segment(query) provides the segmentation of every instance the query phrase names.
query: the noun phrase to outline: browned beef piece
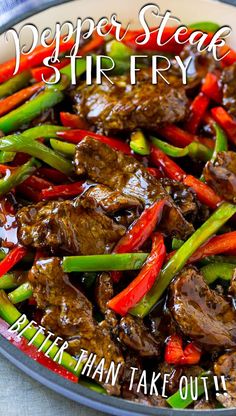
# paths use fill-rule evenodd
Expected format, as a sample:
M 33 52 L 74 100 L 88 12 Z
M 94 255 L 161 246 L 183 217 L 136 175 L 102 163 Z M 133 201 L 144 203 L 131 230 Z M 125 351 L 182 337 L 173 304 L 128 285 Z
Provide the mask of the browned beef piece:
M 207 400 L 202 398 L 202 399 L 199 400 L 195 402 L 194 406 L 194 410 L 211 410 L 216 408 L 216 406 L 214 402 L 212 401 Z
M 107 310 L 107 303 L 114 295 L 112 278 L 110 273 L 102 272 L 98 277 L 96 282 L 95 291 L 95 299 L 98 306 L 100 310 L 103 314 L 105 314 Z
M 206 51 L 198 52 L 196 47 L 190 45 L 186 45 L 180 54 L 180 56 L 186 66 L 188 58 L 191 57 L 191 61 L 188 67 L 187 74 L 187 82 L 186 86 L 184 86 L 187 93 L 195 93 L 197 88 L 201 85 L 202 81 L 205 77 L 208 72 L 212 72 L 219 65 L 214 59 L 211 53 Z M 171 84 L 179 87 L 182 83 L 182 75 L 180 69 L 175 60 L 173 60 L 172 65 L 167 75 L 168 80 Z
M 112 190 L 117 191 L 126 196 L 140 200 L 144 205 L 148 205 L 159 199 L 166 198 L 169 202 L 169 206 L 166 207 L 163 219 L 162 227 L 167 234 L 175 235 L 184 238 L 193 232 L 193 226 L 185 220 L 179 209 L 175 206 L 172 200 L 159 181 L 155 179 L 152 175 L 148 173 L 142 164 L 133 157 L 125 155 L 121 152 L 116 151 L 109 146 L 89 137 L 87 137 L 78 144 L 75 157 L 76 174 L 81 175 L 87 175 L 92 181 L 100 183 L 107 186 Z
M 216 159 L 213 163 L 209 161 L 206 165 L 204 169 L 204 175 L 207 182 L 217 193 L 225 199 L 231 201 L 235 203 L 236 201 L 236 152 L 230 151 L 226 152 L 218 152 Z
M 142 320 L 138 318 L 135 318 L 130 315 L 127 315 L 121 319 L 119 326 L 119 338 L 123 344 L 124 344 L 129 348 L 137 352 L 142 357 L 152 357 L 160 355 L 160 343 L 149 331 L 145 326 Z
M 210 289 L 203 277 L 195 268 L 188 267 L 182 271 L 171 285 L 170 292 L 169 307 L 175 320 L 178 324 L 182 332 L 188 337 L 200 344 L 206 349 L 217 348 L 231 348 L 236 347 L 236 313 L 223 296 L 218 295 L 215 291 Z
M 233 116 L 236 116 L 236 64 L 234 64 L 224 69 L 221 79 L 223 86 L 223 104 L 227 109 Z
M 104 357 L 106 358 L 105 363 L 105 368 L 108 369 L 112 360 L 116 364 L 124 362 L 119 347 L 115 344 L 111 338 L 109 329 L 105 321 L 98 324 L 94 321 L 92 313 L 93 307 L 90 301 L 76 288 L 70 284 L 68 275 L 64 273 L 60 265 L 60 258 L 55 257 L 35 262 L 29 274 L 29 280 L 33 287 L 33 294 L 38 308 L 44 310 L 44 314 L 41 322 L 44 327 L 56 335 L 65 338 L 69 343 L 69 351 L 75 355 L 79 355 L 81 349 L 87 350 L 89 355 L 91 353 L 97 354 L 97 363 Z M 119 393 L 119 384 L 118 384 L 112 393 Z
M 233 273 L 230 284 L 229 290 L 229 294 L 235 299 L 236 299 L 236 264 L 235 266 L 234 273 Z
M 234 350 L 233 352 L 229 352 L 219 357 L 219 358 L 214 365 L 214 371 L 217 376 L 224 376 L 226 384 L 227 394 L 222 394 L 216 398 L 221 402 L 224 407 L 236 407 L 236 353 Z
M 179 366 L 171 365 L 165 362 L 161 362 L 159 366 L 159 369 L 161 373 L 163 378 L 165 374 L 169 374 L 168 383 L 168 384 L 166 388 L 167 393 L 171 395 L 175 393 L 179 388 L 179 384 L 181 376 L 186 376 L 189 380 L 191 376 L 192 377 L 196 377 L 200 375 L 202 373 L 203 369 L 199 366 L 195 365 L 187 366 Z
M 153 85 L 149 71 L 140 71 L 137 77 L 137 81 L 135 85 L 130 85 L 129 76 L 127 75 L 112 77 L 113 85 L 105 78 L 101 85 L 95 85 L 89 86 L 83 83 L 77 88 L 74 94 L 75 106 L 76 112 L 92 125 L 95 126 L 98 131 L 106 133 L 117 133 L 121 131 L 132 131 L 137 128 L 155 129 L 159 124 L 166 123 L 174 123 L 183 120 L 186 114 L 188 103 L 183 87 L 174 88 L 161 81 L 157 85 Z
M 102 185 L 97 185 L 95 186 L 91 186 L 83 195 L 81 200 L 81 204 L 85 207 L 94 207 L 98 206 L 102 208 L 107 214 L 114 213 L 120 210 L 130 209 L 135 208 L 141 207 L 141 204 L 139 200 L 133 197 L 122 195 L 119 191 L 113 190 L 106 186 Z
M 49 202 L 44 202 L 24 207 L 18 211 L 17 215 L 18 231 L 18 237 L 21 244 L 32 247 L 51 250 L 53 252 L 66 252 L 72 254 L 76 254 L 87 255 L 109 253 L 113 247 L 125 233 L 125 227 L 119 225 L 102 213 L 89 208 L 85 208 L 73 201 L 53 201 Z

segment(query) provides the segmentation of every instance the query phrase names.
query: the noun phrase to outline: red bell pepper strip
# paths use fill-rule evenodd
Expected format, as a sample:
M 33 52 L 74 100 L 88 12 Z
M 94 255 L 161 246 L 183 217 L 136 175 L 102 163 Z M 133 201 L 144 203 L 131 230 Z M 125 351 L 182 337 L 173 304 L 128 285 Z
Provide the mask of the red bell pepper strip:
M 27 200 L 35 202 L 40 202 L 41 200 L 41 193 L 30 187 L 25 185 L 24 185 L 21 184 L 17 186 L 17 193 L 24 196 Z
M 198 141 L 210 148 L 214 148 L 214 141 L 211 139 L 207 138 L 203 138 L 190 133 L 176 126 L 171 124 L 168 124 L 163 127 L 159 129 L 158 128 L 158 132 L 172 144 L 178 147 L 183 147 L 183 148 L 187 146 L 194 141 Z
M 42 167 L 38 169 L 37 173 L 41 176 L 47 179 L 56 184 L 60 184 L 64 182 L 68 182 L 68 177 L 64 174 L 56 169 L 44 167 Z
M 222 202 L 222 198 L 215 193 L 215 191 L 203 182 L 191 175 L 187 175 L 183 180 L 183 183 L 193 189 L 197 195 L 199 201 L 206 205 L 210 208 L 212 209 L 216 209 L 218 205 Z
M 190 343 L 183 350 L 183 341 L 181 337 L 177 335 L 171 335 L 167 341 L 165 352 L 165 360 L 168 364 L 183 365 L 192 365 L 196 364 L 200 361 L 201 355 L 201 349 L 192 342 Z
M 235 145 L 236 145 L 236 122 L 227 112 L 223 107 L 216 107 L 211 109 L 211 113 L 216 122 L 219 124 L 226 133 L 230 141 Z
M 173 180 L 182 181 L 186 174 L 178 165 L 163 152 L 159 149 L 154 146 L 151 146 L 151 155 L 150 155 L 152 163 L 162 169 L 166 176 Z
M 70 112 L 60 112 L 60 119 L 63 126 L 72 128 L 73 129 L 85 129 L 87 128 L 87 124 L 85 120 L 81 117 L 79 115 L 68 113 Z
M 25 257 L 27 253 L 27 249 L 23 247 L 19 246 L 14 248 L 7 254 L 7 255 L 0 263 L 0 277 L 7 273 L 9 271 L 20 261 Z
M 194 98 L 194 99 L 190 107 L 190 114 L 188 119 L 186 123 L 186 127 L 187 131 L 193 134 L 195 134 L 205 114 L 210 102 L 209 98 L 201 92 Z
M 136 251 L 140 249 L 146 240 L 151 236 L 154 231 L 156 226 L 160 220 L 162 215 L 163 209 L 167 201 L 164 199 L 155 202 L 150 206 L 145 209 L 135 223 L 130 227 L 126 233 L 119 241 L 115 247 L 112 253 L 131 253 Z
M 221 47 L 220 51 L 220 55 L 222 56 L 229 52 L 224 58 L 220 61 L 223 67 L 229 66 L 234 64 L 236 61 L 236 51 L 231 48 L 227 45 L 225 45 Z
M 37 191 L 40 191 L 46 188 L 48 188 L 53 185 L 52 183 L 46 180 L 34 175 L 32 175 L 23 182 L 22 185 L 28 186 Z
M 29 345 L 29 341 L 22 337 L 18 337 L 17 334 L 11 333 L 9 331 L 9 325 L 4 321 L 0 318 L 0 334 L 16 347 L 23 352 L 32 359 L 36 361 L 40 364 L 59 375 L 71 381 L 71 382 L 78 383 L 78 377 L 51 359 L 45 356 L 44 352 L 39 352 L 37 348 L 33 345 Z
M 113 253 L 131 253 L 136 251 L 140 249 L 144 243 L 153 233 L 157 224 L 160 220 L 162 215 L 163 209 L 166 203 L 166 200 L 162 200 L 154 202 L 154 204 L 144 210 L 140 217 L 138 219 L 128 230 L 124 237 L 122 237 L 118 243 L 114 248 Z M 118 272 L 111 272 L 111 275 L 114 282 L 118 282 L 123 274 L 117 271 Z
M 90 52 L 95 50 L 104 45 L 105 41 L 104 37 L 102 37 L 95 32 L 93 35 L 93 38 L 87 43 L 79 49 L 79 54 L 80 56 L 84 56 L 88 54 Z
M 55 74 L 55 71 L 51 68 L 44 66 L 38 66 L 40 67 L 32 68 L 31 71 L 32 77 L 36 82 L 40 82 L 44 79 L 45 80 L 49 79 L 51 76 Z M 61 69 L 70 64 L 70 60 L 68 59 L 64 59 L 60 62 L 56 63 L 52 63 L 53 67 L 58 68 L 56 69 Z
M 203 93 L 209 98 L 217 102 L 218 103 L 222 103 L 222 92 L 219 85 L 219 80 L 216 74 L 208 72 L 206 76 L 201 89 L 202 93 Z
M 126 154 L 130 155 L 131 154 L 131 150 L 128 144 L 121 140 L 116 139 L 101 135 L 98 134 L 87 130 L 76 129 L 74 130 L 58 131 L 57 136 L 65 140 L 76 144 L 83 140 L 86 136 L 89 136 L 102 142 L 110 146 L 116 150 L 121 151 Z
M 42 82 L 40 83 L 34 84 L 17 92 L 14 94 L 2 100 L 1 99 L 0 116 L 1 116 L 9 112 L 27 100 L 37 92 L 44 87 L 44 83 Z
M 151 288 L 157 277 L 160 271 L 166 256 L 166 251 L 163 236 L 159 233 L 155 233 L 152 237 L 152 248 L 151 252 L 146 261 L 142 269 L 136 278 L 121 292 L 113 298 L 108 302 L 108 307 L 115 311 L 117 313 L 121 315 L 127 314 L 129 310 L 136 305 Z
M 51 186 L 51 187 L 47 189 L 43 189 L 41 192 L 41 198 L 43 199 L 47 199 L 63 197 L 69 197 L 76 196 L 82 193 L 85 189 L 84 182 L 79 181 L 81 182 L 77 182 L 63 185 Z
M 21 55 L 20 65 L 19 67 L 18 74 L 28 69 L 35 67 L 39 65 L 43 62 L 44 58 L 48 57 L 52 55 L 55 48 L 55 40 L 50 47 L 45 48 L 41 45 L 37 46 L 30 54 L 26 55 Z M 4 63 L 0 64 L 0 84 L 6 81 L 12 77 L 14 72 L 15 66 L 15 60 L 14 58 Z M 66 42 L 64 42 L 64 38 L 62 38 L 60 44 L 60 48 L 59 50 L 60 54 L 68 51 L 72 48 L 74 44 L 74 40 L 70 39 Z
M 160 170 L 156 168 L 150 167 L 146 168 L 147 171 L 156 178 L 159 179 L 164 177 L 164 176 Z
M 236 250 L 236 230 L 231 232 L 219 235 L 216 236 L 211 238 L 206 244 L 202 246 L 190 257 L 189 262 L 190 263 L 192 263 L 200 260 L 205 257 L 219 254 L 224 253 L 232 252 L 232 251 Z

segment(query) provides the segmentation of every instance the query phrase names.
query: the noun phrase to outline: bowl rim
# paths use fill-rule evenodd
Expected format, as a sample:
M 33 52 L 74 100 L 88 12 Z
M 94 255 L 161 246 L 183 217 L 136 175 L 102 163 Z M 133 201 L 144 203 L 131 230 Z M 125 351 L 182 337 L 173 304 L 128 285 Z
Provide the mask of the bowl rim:
M 78 403 L 99 411 L 116 416 L 145 416 L 149 415 L 170 416 L 201 416 L 211 416 L 212 410 L 177 409 L 149 406 L 137 403 L 113 396 L 103 395 L 80 385 L 67 380 L 46 368 L 38 363 L 21 351 L 0 334 L 0 353 L 14 365 L 36 381 L 63 396 Z M 56 6 L 66 3 L 73 2 L 73 0 L 48 0 L 41 4 L 34 4 L 22 13 L 7 20 L 7 22 L 0 26 L 0 35 L 4 33 L 9 28 L 32 16 Z M 235 416 L 235 408 L 214 409 L 214 413 L 218 416 Z M 218 0 L 216 1 L 236 6 L 236 0 Z

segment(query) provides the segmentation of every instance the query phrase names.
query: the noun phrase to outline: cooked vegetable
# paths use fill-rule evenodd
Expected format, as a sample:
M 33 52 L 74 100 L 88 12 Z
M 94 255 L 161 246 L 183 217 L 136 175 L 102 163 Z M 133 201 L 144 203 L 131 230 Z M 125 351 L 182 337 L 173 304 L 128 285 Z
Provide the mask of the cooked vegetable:
M 212 154 L 212 153 L 211 149 L 210 149 L 204 145 L 198 142 L 193 142 L 191 143 L 187 146 L 183 148 L 176 147 L 165 142 L 154 137 L 152 137 L 151 140 L 154 146 L 158 147 L 161 150 L 166 154 L 173 157 L 180 157 L 189 156 L 192 158 L 196 160 L 200 160 L 207 161 L 211 158 Z
M 159 273 L 166 256 L 166 251 L 164 243 L 163 236 L 159 233 L 155 233 L 152 238 L 152 248 L 151 252 L 137 277 L 121 292 L 113 298 L 108 302 L 108 306 L 112 309 L 117 313 L 121 315 L 125 315 L 132 307 L 136 305 L 150 289 L 155 281 Z
M 181 393 L 179 390 L 174 394 L 167 399 L 167 403 L 173 408 L 180 409 L 184 409 L 188 407 L 189 405 L 193 403 L 193 399 L 192 392 L 190 388 L 190 384 L 188 382 L 187 392 L 186 389 L 187 388 L 183 388 Z M 194 386 L 193 385 L 194 392 L 196 387 L 198 392 L 198 397 L 200 397 L 204 394 L 205 390 L 205 385 L 203 381 L 205 379 L 207 384 L 207 388 L 210 389 L 213 385 L 214 384 L 212 374 L 211 372 L 203 372 L 198 378 L 196 382 L 193 382 Z
M 212 115 L 215 120 L 222 128 L 226 133 L 230 141 L 235 145 L 236 145 L 236 122 L 227 112 L 223 107 L 216 107 L 211 109 L 211 111 Z
M 130 146 L 131 148 L 134 152 L 144 156 L 150 154 L 150 151 L 149 144 L 143 133 L 140 131 L 136 131 L 131 134 Z
M 110 146 L 116 150 L 119 150 L 126 154 L 130 154 L 131 153 L 129 145 L 124 142 L 120 140 L 115 139 L 97 134 L 91 131 L 83 130 L 79 129 L 79 130 L 75 129 L 77 130 L 58 131 L 58 137 L 65 140 L 75 144 L 79 143 L 83 139 L 88 136 L 98 140 Z
M 165 360 L 168 364 L 181 365 L 191 365 L 198 364 L 201 358 L 201 349 L 192 342 L 190 343 L 183 349 L 183 342 L 182 338 L 178 335 L 173 335 L 168 338 L 166 343 L 165 354 Z
M 204 278 L 207 282 L 209 284 L 213 283 L 215 280 L 220 279 L 227 280 L 229 281 L 232 277 L 233 273 L 236 268 L 236 264 L 224 263 L 219 263 L 215 262 L 215 263 L 208 264 L 202 267 L 201 270 L 202 275 L 203 274 Z
M 135 270 L 140 269 L 147 258 L 148 253 L 126 253 L 122 254 L 109 254 L 89 256 L 80 256 L 64 257 L 62 261 L 62 266 L 64 271 L 69 273 L 74 272 L 108 271 L 117 270 Z
M 25 282 L 27 283 L 24 283 L 18 287 L 12 292 L 8 294 L 8 297 L 13 304 L 16 304 L 24 301 L 31 297 L 33 295 L 33 291 L 29 282 Z
M 0 263 L 0 278 L 6 274 L 9 271 L 20 261 L 25 257 L 27 253 L 27 249 L 19 246 L 12 249 Z
M 221 205 L 201 227 L 185 242 L 164 267 L 159 277 L 154 284 L 152 288 L 148 293 L 130 312 L 131 313 L 137 316 L 142 317 L 146 316 L 162 295 L 175 275 L 182 269 L 188 260 L 201 245 L 205 242 L 223 225 L 236 213 L 236 206 L 225 202 Z
M 24 87 L 28 84 L 31 77 L 29 72 L 23 72 L 13 77 L 4 83 L 0 85 L 0 99 L 7 97 Z M 4 102 L 1 102 L 1 106 L 2 104 Z
M 18 185 L 25 181 L 27 178 L 31 176 L 40 165 L 39 161 L 38 163 L 34 158 L 32 158 L 25 164 L 19 167 L 13 172 L 8 176 L 8 175 L 0 179 L 0 196 L 4 195 L 5 194 L 16 187 Z
M 186 124 L 186 128 L 190 133 L 195 134 L 205 114 L 210 102 L 209 98 L 206 96 L 201 92 L 194 99 L 190 107 L 190 114 Z

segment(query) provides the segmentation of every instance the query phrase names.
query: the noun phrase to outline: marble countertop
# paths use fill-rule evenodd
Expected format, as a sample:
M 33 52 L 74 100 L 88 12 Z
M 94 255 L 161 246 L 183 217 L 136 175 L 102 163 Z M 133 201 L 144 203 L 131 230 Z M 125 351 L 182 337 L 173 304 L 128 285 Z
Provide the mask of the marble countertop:
M 0 354 L 0 369 L 1 373 L 0 380 L 0 414 L 10 416 L 60 416 L 105 416 L 105 414 L 85 407 L 63 397 L 43 386 L 29 377 L 19 370 L 4 358 Z

